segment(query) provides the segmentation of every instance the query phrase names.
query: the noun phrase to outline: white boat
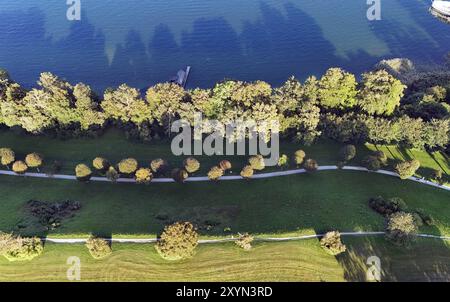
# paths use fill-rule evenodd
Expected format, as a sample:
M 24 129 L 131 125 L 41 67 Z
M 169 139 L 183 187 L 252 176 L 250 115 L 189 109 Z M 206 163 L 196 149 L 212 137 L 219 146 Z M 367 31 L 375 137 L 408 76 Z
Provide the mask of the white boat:
M 434 0 L 432 4 L 432 8 L 437 12 L 445 16 L 450 17 L 450 1 L 442 1 Z

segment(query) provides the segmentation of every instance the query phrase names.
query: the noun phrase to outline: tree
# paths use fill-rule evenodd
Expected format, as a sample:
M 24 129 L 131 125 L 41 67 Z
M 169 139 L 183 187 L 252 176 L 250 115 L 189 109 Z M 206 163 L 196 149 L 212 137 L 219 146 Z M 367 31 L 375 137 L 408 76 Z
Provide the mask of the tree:
M 112 250 L 110 244 L 107 240 L 100 238 L 92 236 L 86 241 L 85 245 L 87 248 L 89 252 L 94 259 L 100 259 L 104 258 L 108 256 L 112 253 Z
M 381 163 L 377 156 L 373 155 L 367 155 L 363 160 L 363 166 L 367 168 L 370 171 L 378 171 L 380 168 L 381 170 Z
M 199 161 L 192 157 L 188 157 L 190 158 L 185 159 L 184 163 L 184 167 L 187 172 L 189 173 L 193 173 L 197 172 L 200 168 L 200 164 Z
M 240 235 L 240 237 L 235 241 L 236 245 L 247 251 L 252 249 L 252 245 L 250 244 L 254 241 L 254 237 L 247 233 Z
M 287 167 L 288 165 L 289 167 L 289 160 L 287 156 L 288 155 L 283 154 L 278 160 L 277 166 L 283 168 Z
M 320 243 L 323 249 L 328 253 L 335 256 L 340 254 L 346 251 L 346 247 L 342 242 L 340 233 L 337 231 L 330 231 L 332 232 L 328 232 L 321 238 Z
M 213 166 L 208 173 L 208 178 L 211 180 L 216 181 L 218 180 L 223 176 L 224 172 L 220 167 L 216 166 Z
M 261 155 L 258 155 L 250 157 L 249 162 L 249 163 L 253 170 L 263 170 L 265 167 L 265 163 L 264 159 Z
M 307 159 L 304 164 L 304 169 L 308 172 L 313 172 L 317 171 L 319 166 L 318 165 L 317 161 L 313 159 Z
M 374 156 L 380 161 L 381 165 L 386 166 L 388 163 L 388 158 L 387 156 L 383 151 L 379 150 L 374 152 Z
M 150 165 L 153 172 L 159 175 L 162 175 L 166 173 L 168 168 L 168 162 L 162 159 L 154 159 L 156 160 L 152 160 L 151 165 Z
M 43 158 L 40 154 L 34 153 L 30 153 L 32 154 L 28 154 L 25 159 L 25 163 L 31 168 L 36 168 L 39 172 L 39 167 L 41 167 L 43 163 Z
M 305 156 L 306 158 L 306 153 L 302 150 L 297 150 L 295 153 L 295 162 L 297 166 L 299 166 L 303 163 Z
M 78 180 L 83 181 L 87 181 L 91 178 L 92 174 L 92 172 L 90 168 L 87 165 L 83 164 L 78 164 L 75 169 L 75 173 Z
M 363 79 L 358 96 L 358 103 L 362 110 L 372 115 L 391 115 L 400 104 L 400 99 L 403 98 L 405 86 L 397 79 L 384 70 L 379 70 L 363 74 Z
M 82 130 L 87 130 L 93 126 L 103 126 L 105 119 L 105 114 L 101 110 L 99 102 L 97 101 L 97 97 L 89 86 L 82 83 L 78 83 L 74 88 L 73 93 L 75 100 L 75 104 L 74 113 L 76 121 L 79 123 Z
M 113 166 L 110 166 L 108 170 L 107 170 L 105 174 L 106 178 L 112 182 L 116 182 L 119 178 L 119 174 Z
M 0 151 L 1 164 L 8 167 L 9 169 L 9 165 L 13 163 L 15 160 L 15 154 L 13 150 L 9 148 L 1 148 Z
M 240 173 L 241 177 L 243 177 L 245 179 L 249 179 L 253 177 L 254 173 L 254 171 L 252 167 L 248 165 L 246 166 L 242 169 Z
M 188 172 L 184 169 L 180 169 L 176 168 L 177 169 L 173 169 L 171 174 L 173 179 L 177 182 L 180 183 L 184 183 L 189 176 Z
M 386 233 L 387 238 L 393 242 L 398 245 L 407 245 L 414 237 L 417 232 L 418 228 L 415 222 L 413 215 L 410 213 L 398 212 L 391 215 L 388 219 Z
M 138 163 L 136 159 L 132 158 L 129 158 L 121 160 L 118 165 L 119 172 L 127 175 L 131 175 L 131 174 L 135 173 L 138 168 Z
M 319 84 L 318 97 L 320 105 L 326 108 L 336 108 L 343 109 L 355 106 L 357 102 L 356 98 L 357 92 L 356 88 L 357 84 L 355 76 L 338 68 L 330 68 L 322 78 L 320 79 Z
M 0 233 L 0 254 L 4 256 L 8 261 L 27 261 L 31 260 L 40 255 L 43 251 L 43 245 L 41 239 L 36 237 L 27 237 L 15 236 L 11 234 Z
M 219 164 L 219 166 L 224 172 L 231 169 L 232 167 L 232 165 L 230 161 L 226 160 L 222 160 Z
M 97 157 L 93 160 L 92 164 L 95 169 L 103 173 L 104 172 L 109 169 L 110 165 L 107 159 L 101 157 Z
M 28 166 L 27 165 L 24 161 L 22 161 L 18 160 L 20 161 L 15 161 L 13 164 L 12 169 L 15 173 L 19 174 L 23 174 L 28 170 Z
M 109 118 L 119 120 L 125 123 L 130 122 L 139 125 L 145 122 L 152 121 L 151 116 L 151 111 L 149 105 L 141 97 L 140 91 L 124 84 L 115 89 L 110 89 L 105 91 L 104 98 L 101 105 L 108 119 Z
M 9 80 L 10 78 L 8 71 L 2 68 L 0 68 L 0 80 Z
M 347 162 L 355 158 L 356 154 L 356 147 L 353 145 L 345 145 L 340 151 L 340 158 L 345 162 Z
M 150 169 L 146 168 L 141 168 L 136 171 L 135 176 L 136 182 L 139 183 L 147 184 L 151 182 L 153 178 L 153 176 Z
M 189 222 L 178 222 L 168 226 L 166 226 L 164 230 L 155 247 L 160 256 L 164 259 L 173 261 L 185 259 L 190 258 L 194 255 L 195 249 L 198 244 L 198 234 L 195 229 L 193 225 Z
M 405 161 L 397 164 L 395 167 L 395 171 L 399 174 L 400 178 L 404 180 L 409 178 L 413 176 L 419 168 L 420 167 L 420 163 L 421 162 L 416 159 L 414 159 L 410 161 Z

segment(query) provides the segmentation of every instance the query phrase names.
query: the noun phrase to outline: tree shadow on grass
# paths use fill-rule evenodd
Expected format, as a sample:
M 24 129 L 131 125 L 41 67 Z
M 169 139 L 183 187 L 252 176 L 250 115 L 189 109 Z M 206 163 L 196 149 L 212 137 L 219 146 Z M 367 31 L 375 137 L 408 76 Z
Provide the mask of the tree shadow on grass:
M 370 265 L 369 258 L 373 256 L 380 258 L 380 281 L 425 282 L 446 281 L 450 281 L 450 256 L 448 243 L 444 242 L 443 240 L 430 238 L 418 238 L 412 243 L 410 247 L 403 247 L 397 246 L 387 240 L 386 240 L 383 235 L 374 237 L 363 237 L 353 238 L 345 237 L 343 240 L 347 247 L 347 251 L 336 257 L 337 260 L 344 269 L 344 278 L 349 281 L 364 282 L 368 280 L 366 275 Z

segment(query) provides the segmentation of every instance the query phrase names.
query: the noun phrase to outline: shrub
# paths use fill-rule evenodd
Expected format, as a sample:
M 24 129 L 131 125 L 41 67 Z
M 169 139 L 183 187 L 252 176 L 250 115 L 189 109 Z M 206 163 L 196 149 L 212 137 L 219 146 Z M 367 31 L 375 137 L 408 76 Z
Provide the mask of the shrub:
M 283 168 L 288 166 L 289 164 L 289 160 L 287 156 L 288 155 L 283 154 L 279 159 L 277 164 L 279 168 L 280 167 Z
M 295 162 L 297 166 L 300 166 L 303 162 L 306 155 L 306 153 L 302 150 L 297 150 L 295 153 Z
M 26 238 L 18 236 L 14 236 L 7 234 L 0 234 L 0 250 L 3 256 L 9 261 L 24 261 L 31 260 L 40 255 L 43 251 L 43 245 L 40 239 L 41 238 L 33 237 Z
M 166 173 L 168 168 L 168 162 L 162 159 L 156 159 L 152 161 L 150 166 L 151 166 L 152 171 L 158 175 L 162 175 Z
M 13 150 L 9 148 L 1 148 L 0 151 L 1 164 L 8 167 L 11 164 L 15 161 L 15 154 Z
M 170 260 L 179 260 L 189 258 L 193 256 L 196 248 L 198 244 L 198 235 L 193 225 L 189 222 L 178 222 L 166 227 L 160 238 L 155 246 L 156 250 L 163 259 Z
M 316 160 L 312 159 L 307 159 L 304 164 L 304 169 L 308 172 L 312 172 L 317 171 L 318 168 L 318 164 Z
M 183 169 L 181 169 L 175 168 L 177 169 L 173 169 L 171 174 L 173 179 L 177 182 L 180 183 L 184 183 L 185 181 L 188 177 L 189 176 L 187 171 Z
M 443 183 L 443 174 L 442 170 L 435 170 L 432 172 L 431 179 L 441 184 Z
M 253 170 L 262 170 L 265 168 L 265 164 L 264 159 L 261 155 L 258 155 L 250 157 L 249 162 L 249 163 Z
M 340 151 L 340 156 L 341 160 L 346 162 L 352 160 L 356 155 L 356 147 L 353 145 L 345 145 Z
M 378 171 L 381 167 L 381 163 L 379 159 L 375 156 L 373 155 L 369 155 L 365 157 L 363 161 L 363 166 L 367 168 L 370 171 Z
M 89 252 L 94 259 L 100 259 L 106 257 L 112 253 L 112 250 L 110 244 L 107 240 L 103 239 L 92 236 L 86 241 L 85 247 L 86 246 Z
M 75 169 L 76 176 L 78 180 L 83 181 L 87 181 L 91 178 L 92 174 L 92 172 L 90 168 L 87 165 L 83 164 L 78 164 Z
M 114 167 L 110 166 L 108 170 L 105 174 L 106 178 L 112 182 L 116 182 L 119 178 L 119 174 Z
M 397 212 L 402 211 L 406 211 L 408 207 L 407 206 L 403 199 L 396 197 L 388 199 L 387 200 L 380 196 L 376 197 L 369 200 L 369 204 L 370 208 L 371 208 L 378 213 L 384 216 L 388 216 Z
M 141 168 L 137 170 L 135 174 L 136 182 L 138 183 L 142 183 L 146 184 L 150 183 L 153 178 L 153 176 L 151 170 L 147 168 Z
M 243 178 L 248 179 L 252 178 L 254 174 L 254 171 L 251 166 L 248 165 L 244 167 L 240 173 L 240 174 Z
M 24 174 L 28 169 L 28 167 L 26 163 L 22 161 L 15 161 L 12 167 L 12 169 L 15 173 L 20 174 Z
M 224 171 L 230 170 L 232 167 L 232 165 L 230 161 L 226 160 L 222 160 L 219 165 L 220 168 Z
M 123 159 L 123 160 L 119 162 L 118 167 L 119 172 L 127 175 L 131 175 L 131 174 L 135 173 L 138 168 L 138 163 L 136 159 L 132 158 L 126 158 L 128 159 Z
M 197 172 L 200 168 L 200 164 L 199 161 L 192 157 L 188 157 L 190 158 L 185 159 L 184 163 L 184 167 L 187 172 L 189 173 L 193 173 Z
M 332 232 L 328 232 L 321 238 L 320 243 L 322 247 L 328 253 L 332 255 L 337 255 L 342 253 L 346 251 L 346 246 L 342 243 L 340 233 L 337 231 L 330 231 Z
M 214 181 L 219 180 L 219 178 L 223 176 L 224 172 L 220 167 L 216 166 L 215 166 L 211 168 L 211 170 L 207 173 L 209 179 Z
M 395 166 L 395 171 L 399 174 L 400 178 L 404 180 L 409 178 L 413 176 L 419 168 L 420 167 L 420 163 L 418 160 L 414 159 L 412 160 L 399 163 Z
M 251 243 L 254 241 L 254 237 L 250 235 L 247 233 L 240 235 L 240 237 L 235 241 L 236 245 L 244 249 L 245 250 L 250 250 L 252 247 Z
M 110 165 L 108 161 L 104 158 L 100 157 L 96 157 L 93 161 L 92 164 L 95 169 L 99 171 L 103 172 L 109 169 Z
M 417 232 L 417 226 L 415 223 L 413 215 L 410 213 L 401 212 L 397 212 L 389 216 L 387 224 L 386 233 L 387 238 L 396 244 L 401 245 L 406 245 L 412 240 Z
M 25 159 L 25 162 L 29 168 L 36 168 L 39 172 L 39 167 L 41 167 L 43 163 L 43 157 L 40 155 L 36 153 L 30 153 L 32 154 L 28 154 Z

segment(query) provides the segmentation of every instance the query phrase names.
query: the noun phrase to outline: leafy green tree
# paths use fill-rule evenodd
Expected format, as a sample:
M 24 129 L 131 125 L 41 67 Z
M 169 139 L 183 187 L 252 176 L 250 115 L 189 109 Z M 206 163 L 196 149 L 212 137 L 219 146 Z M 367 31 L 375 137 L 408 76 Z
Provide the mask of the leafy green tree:
M 156 250 L 163 259 L 173 261 L 185 259 L 190 258 L 195 254 L 195 249 L 198 244 L 198 234 L 196 230 L 193 225 L 189 222 L 178 222 L 166 227 L 160 238 L 155 246 Z
M 141 168 L 137 170 L 135 174 L 135 178 L 137 183 L 146 184 L 150 183 L 152 181 L 153 177 L 153 175 L 150 169 L 146 168 Z
M 386 236 L 389 240 L 398 245 L 408 245 L 415 237 L 413 236 L 417 233 L 418 229 L 413 216 L 411 213 L 398 212 L 391 215 L 388 220 L 386 231 Z
M 0 68 L 0 80 L 8 80 L 10 79 L 9 72 L 8 74 L 7 70 Z
M 263 170 L 265 167 L 265 163 L 264 159 L 261 155 L 258 155 L 250 157 L 249 162 L 249 163 L 253 170 Z
M 192 157 L 190 157 L 184 160 L 184 166 L 185 170 L 189 173 L 193 173 L 197 172 L 200 168 L 200 164 L 199 161 Z
M 74 87 L 73 94 L 75 98 L 75 106 L 74 110 L 75 120 L 79 123 L 82 130 L 87 130 L 93 126 L 97 126 L 100 127 L 104 125 L 105 121 L 105 114 L 101 110 L 99 103 L 96 99 L 97 98 L 91 88 L 87 85 L 80 83 Z
M 110 166 L 106 172 L 105 174 L 106 178 L 112 182 L 116 182 L 119 178 L 119 174 L 113 166 Z
M 218 180 L 223 176 L 224 172 L 220 167 L 216 166 L 213 166 L 208 173 L 208 178 L 211 180 L 216 181 Z
M 313 172 L 317 171 L 319 166 L 316 160 L 312 159 L 307 159 L 304 164 L 304 169 L 308 172 Z
M 104 172 L 109 169 L 110 165 L 110 164 L 107 159 L 106 159 L 102 157 L 97 157 L 93 160 L 92 164 L 95 169 L 103 173 Z
M 413 176 L 420 167 L 420 161 L 416 159 L 414 159 L 410 161 L 405 161 L 397 164 L 395 167 L 395 171 L 399 174 L 400 178 L 404 180 L 409 178 Z
M 36 237 L 29 237 L 13 236 L 9 234 L 0 233 L 0 251 L 3 256 L 10 262 L 17 261 L 27 261 L 31 260 L 43 253 L 43 245 L 41 239 Z
M 0 155 L 1 163 L 3 166 L 7 166 L 9 169 L 9 165 L 13 163 L 15 160 L 15 154 L 13 150 L 9 148 L 0 148 Z
M 93 236 L 92 236 L 86 241 L 85 245 L 87 248 L 89 252 L 94 259 L 100 259 L 104 258 L 108 256 L 112 253 L 111 245 L 110 244 L 107 240 Z
M 391 115 L 400 104 L 400 100 L 403 96 L 405 87 L 401 82 L 384 70 L 379 70 L 363 74 L 363 81 L 358 96 L 359 106 L 366 112 L 373 115 Z
M 78 164 L 75 169 L 75 173 L 78 180 L 83 181 L 87 181 L 91 178 L 92 174 L 92 172 L 90 168 L 87 165 L 83 164 Z
M 306 153 L 302 150 L 297 150 L 295 153 L 295 162 L 297 166 L 301 166 L 299 165 L 303 164 L 303 162 L 306 156 Z
M 283 168 L 284 168 L 289 166 L 289 160 L 287 156 L 288 155 L 283 154 L 283 156 L 282 154 L 278 160 L 277 166 Z
M 252 246 L 251 244 L 254 240 L 254 237 L 247 233 L 243 234 L 240 234 L 240 237 L 235 241 L 236 245 L 243 249 L 247 251 L 251 250 Z
M 20 174 L 25 174 L 28 169 L 28 168 L 27 164 L 23 161 L 22 161 L 18 160 L 20 161 L 15 161 L 13 164 L 12 169 L 15 173 Z
M 139 90 L 123 84 L 116 89 L 110 89 L 106 91 L 105 90 L 104 99 L 101 104 L 107 118 L 119 120 L 125 123 L 130 122 L 140 126 L 142 123 L 152 121 L 151 114 L 151 110 L 148 104 L 142 99 Z
M 367 155 L 363 160 L 363 166 L 367 168 L 370 171 L 378 171 L 380 168 L 381 170 L 381 162 L 377 156 L 373 155 Z
M 328 232 L 321 238 L 320 243 L 323 249 L 328 253 L 335 256 L 340 254 L 346 251 L 346 247 L 342 242 L 340 233 L 337 231 L 330 231 L 332 232 Z
M 129 158 L 121 160 L 118 165 L 119 172 L 125 174 L 130 175 L 134 173 L 135 173 L 138 168 L 138 162 L 136 159 L 132 158 Z
M 168 168 L 168 162 L 162 159 L 156 159 L 152 161 L 150 165 L 153 172 L 159 175 L 165 174 L 166 173 Z
M 39 172 L 39 167 L 41 167 L 43 163 L 43 157 L 39 154 L 35 153 L 31 153 L 26 156 L 25 161 L 26 165 L 31 168 L 36 168 Z
M 253 169 L 250 165 L 245 166 L 243 169 L 242 169 L 240 173 L 241 177 L 245 178 L 243 179 L 248 179 L 252 178 L 254 174 L 254 170 Z
M 357 84 L 355 76 L 339 68 L 330 68 L 320 80 L 318 86 L 319 86 L 318 95 L 320 105 L 326 108 L 337 108 L 341 109 L 350 108 L 356 105 L 357 101 L 356 97 L 357 93 L 357 89 L 356 88 Z

